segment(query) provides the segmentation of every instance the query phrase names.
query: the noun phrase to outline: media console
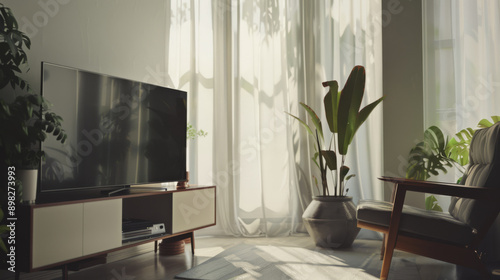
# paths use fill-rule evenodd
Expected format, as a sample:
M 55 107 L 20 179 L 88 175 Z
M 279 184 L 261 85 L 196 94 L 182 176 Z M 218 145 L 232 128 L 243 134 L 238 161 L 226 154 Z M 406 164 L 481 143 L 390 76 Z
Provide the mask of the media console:
M 106 197 L 98 196 L 69 200 L 61 200 L 57 198 L 48 198 L 42 199 L 35 204 L 18 206 L 18 210 L 16 234 L 16 279 L 20 278 L 20 272 L 31 272 L 60 267 L 63 269 L 63 280 L 68 278 L 68 265 L 79 261 L 104 255 L 111 252 L 151 242 L 169 238 L 182 239 L 191 238 L 192 244 L 192 251 L 194 255 L 194 238 L 193 231 L 202 228 L 215 225 L 215 200 L 216 190 L 215 186 L 192 186 L 183 190 L 161 190 L 155 191 L 147 189 L 134 188 L 127 194 Z M 122 223 L 123 219 L 138 219 L 150 221 L 165 225 L 164 233 L 132 241 L 123 240 Z

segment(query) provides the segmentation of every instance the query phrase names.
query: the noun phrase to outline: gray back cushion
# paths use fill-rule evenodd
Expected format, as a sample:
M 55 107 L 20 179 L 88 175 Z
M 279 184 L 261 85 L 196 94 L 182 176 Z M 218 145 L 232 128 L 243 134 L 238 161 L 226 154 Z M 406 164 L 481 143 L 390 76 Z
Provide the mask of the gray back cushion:
M 474 135 L 471 141 L 469 152 L 469 166 L 466 173 L 462 179 L 462 185 L 495 188 L 500 187 L 500 123 L 497 123 L 489 128 L 478 130 Z M 449 209 L 450 214 L 457 219 L 471 226 L 478 230 L 485 221 L 484 214 L 492 211 L 493 203 L 487 203 L 483 201 L 477 201 L 472 199 L 452 197 Z

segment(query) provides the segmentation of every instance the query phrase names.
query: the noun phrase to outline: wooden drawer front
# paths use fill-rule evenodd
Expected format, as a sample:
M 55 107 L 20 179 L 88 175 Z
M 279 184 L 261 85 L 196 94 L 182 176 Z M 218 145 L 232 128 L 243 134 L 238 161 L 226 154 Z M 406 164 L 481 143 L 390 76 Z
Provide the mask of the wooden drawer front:
M 83 228 L 83 255 L 87 255 L 111 249 L 116 248 L 122 245 L 122 199 L 113 199 L 109 200 L 84 203 Z
M 82 256 L 82 235 L 83 231 L 82 227 L 83 211 L 83 203 L 76 204 L 46 207 L 42 207 L 33 209 L 33 237 L 32 260 L 32 268 L 36 268 L 55 263 Z
M 176 233 L 196 229 L 201 227 L 211 225 L 215 223 L 215 188 L 208 188 L 206 189 L 192 190 L 177 192 L 173 193 L 172 231 L 174 233 Z

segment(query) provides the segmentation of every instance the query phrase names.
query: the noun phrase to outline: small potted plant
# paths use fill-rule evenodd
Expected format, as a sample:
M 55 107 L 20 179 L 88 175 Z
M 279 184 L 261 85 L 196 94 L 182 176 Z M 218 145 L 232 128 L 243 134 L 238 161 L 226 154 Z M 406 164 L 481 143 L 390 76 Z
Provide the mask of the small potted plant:
M 307 112 L 312 121 L 314 128 L 309 127 L 305 121 L 295 116 L 291 115 L 302 124 L 310 135 L 314 137 L 315 153 L 313 160 L 321 172 L 322 195 L 316 196 L 304 212 L 303 220 L 310 235 L 315 241 L 317 246 L 338 248 L 351 246 L 359 231 L 357 227 L 356 212 L 352 198 L 346 195 L 345 183 L 355 175 L 349 175 L 349 167 L 345 165 L 345 156 L 356 132 L 373 110 L 385 97 L 382 97 L 360 110 L 365 86 L 365 70 L 363 66 L 354 66 L 342 91 L 338 92 L 338 83 L 334 81 L 324 82 L 323 87 L 330 87 L 324 99 L 325 116 L 331 133 L 327 148 L 321 121 L 313 109 L 304 103 L 300 104 Z M 327 177 L 328 169 L 332 172 L 334 185 L 332 194 L 328 186 Z
M 202 130 L 203 129 L 198 130 L 192 125 L 188 123 L 186 127 L 186 141 L 193 140 L 198 137 L 204 137 L 208 135 L 208 133 Z M 185 189 L 190 186 L 189 185 L 189 171 L 186 171 L 186 180 L 184 181 L 178 181 L 176 188 L 177 189 Z M 189 158 L 188 155 L 187 158 Z

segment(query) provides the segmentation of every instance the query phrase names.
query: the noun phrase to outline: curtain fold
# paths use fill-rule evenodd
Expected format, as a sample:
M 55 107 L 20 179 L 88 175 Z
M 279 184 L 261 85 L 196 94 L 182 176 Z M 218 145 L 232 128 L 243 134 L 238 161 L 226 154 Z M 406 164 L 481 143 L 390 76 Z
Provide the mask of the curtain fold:
M 366 94 L 363 101 L 365 105 L 381 96 L 381 3 L 376 1 L 228 0 L 201 1 L 189 0 L 175 0 L 170 3 L 169 33 L 166 43 L 167 58 L 166 67 L 172 86 L 188 91 L 189 123 L 209 133 L 188 143 L 190 182 L 217 185 L 217 226 L 203 231 L 207 234 L 229 234 L 237 236 L 283 236 L 304 232 L 301 215 L 314 195 L 319 195 L 311 173 L 319 179 L 319 172 L 311 160 L 313 153 L 312 138 L 293 120 L 284 113 L 288 112 L 307 118 L 298 102 L 305 102 L 323 116 L 323 98 L 326 91 L 320 83 L 336 79 L 342 86 L 354 65 L 365 65 L 367 72 Z M 378 108 L 360 129 L 349 152 L 348 163 L 357 175 L 350 183 L 350 193 L 356 201 L 360 198 L 382 198 L 382 189 L 375 177 L 382 175 L 382 111 Z

